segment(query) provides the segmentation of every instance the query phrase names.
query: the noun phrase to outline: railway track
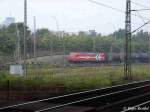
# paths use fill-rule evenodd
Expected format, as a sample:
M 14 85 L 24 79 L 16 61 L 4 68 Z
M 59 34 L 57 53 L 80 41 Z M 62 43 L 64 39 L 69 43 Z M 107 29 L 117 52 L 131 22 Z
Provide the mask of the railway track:
M 98 63 L 79 63 L 77 64 L 68 64 L 65 66 L 72 67 L 102 67 L 106 66 L 115 67 L 123 66 L 123 64 L 106 64 L 102 63 L 104 64 L 100 63 L 102 64 Z
M 110 87 L 99 89 L 92 90 L 65 95 L 36 101 L 22 103 L 10 106 L 6 105 L 5 107 L 0 107 L 0 112 L 119 112 L 130 111 L 128 110 L 129 108 L 127 107 L 132 107 L 143 104 L 143 105 L 147 103 L 144 103 L 150 101 L 150 81 L 148 80 L 149 81 L 135 82 L 127 84 Z

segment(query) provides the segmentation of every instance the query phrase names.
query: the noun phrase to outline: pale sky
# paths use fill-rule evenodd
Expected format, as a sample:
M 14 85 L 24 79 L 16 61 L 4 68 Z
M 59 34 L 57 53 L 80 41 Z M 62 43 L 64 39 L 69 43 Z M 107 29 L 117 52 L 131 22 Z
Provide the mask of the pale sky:
M 115 29 L 124 28 L 125 24 L 124 22 L 125 20 L 125 14 L 120 12 L 115 11 L 111 9 L 89 2 L 89 0 L 27 0 L 28 2 L 28 24 L 31 29 L 33 29 L 33 16 L 36 16 L 37 22 L 37 28 L 48 28 L 55 31 L 59 30 L 63 30 L 69 32 L 75 32 L 82 31 L 95 30 L 99 33 L 106 34 L 112 33 Z M 0 24 L 4 21 L 6 17 L 10 16 L 15 17 L 16 21 L 22 22 L 23 20 L 23 10 L 24 0 L 0 0 Z M 122 10 L 125 10 L 125 6 L 126 0 L 93 0 Z M 132 16 L 132 28 L 133 30 L 139 26 L 143 24 L 143 23 L 142 19 L 137 18 L 139 17 Z M 145 6 L 150 7 L 150 0 L 131 0 L 134 2 L 145 5 Z M 146 11 L 140 12 L 140 15 L 150 19 L 150 10 Z M 145 7 L 141 7 L 134 4 L 132 4 L 132 9 L 142 9 Z M 150 31 L 150 25 L 148 25 L 143 29 L 149 31 Z M 56 18 L 59 26 L 59 29 L 57 29 L 56 20 L 53 18 Z M 131 12 L 134 14 L 139 15 L 137 12 Z

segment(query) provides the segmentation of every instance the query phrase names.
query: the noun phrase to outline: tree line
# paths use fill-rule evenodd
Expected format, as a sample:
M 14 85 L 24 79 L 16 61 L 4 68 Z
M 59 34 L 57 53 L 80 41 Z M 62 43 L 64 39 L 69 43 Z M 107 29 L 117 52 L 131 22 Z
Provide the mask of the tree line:
M 78 51 L 83 52 L 103 52 L 110 53 L 108 52 L 120 53 L 124 51 L 125 34 L 125 30 L 124 29 L 120 29 L 112 34 L 106 35 L 105 36 L 98 33 L 94 35 L 90 33 L 81 31 L 77 34 L 70 34 L 66 32 L 63 33 L 51 31 L 45 28 L 41 28 L 43 29 L 38 29 L 36 32 L 36 47 L 37 51 L 48 51 L 49 53 L 54 52 L 52 53 L 58 52 L 62 53 L 63 49 L 63 45 L 64 45 L 66 54 L 70 52 L 74 52 Z M 1 55 L 5 54 L 13 56 L 15 51 L 17 47 L 17 39 L 18 39 L 17 35 L 17 31 L 19 32 L 20 44 L 21 51 L 23 54 L 23 49 L 24 45 L 23 40 L 23 34 L 24 36 L 23 30 L 24 28 L 23 23 L 15 23 L 13 24 L 12 24 L 7 27 L 1 27 L 0 30 L 0 53 Z M 149 52 L 150 40 L 150 34 L 145 31 L 141 30 L 137 32 L 138 33 L 132 35 L 132 52 L 141 53 L 145 52 Z M 32 31 L 27 26 L 27 52 L 31 55 L 33 55 L 34 35 Z

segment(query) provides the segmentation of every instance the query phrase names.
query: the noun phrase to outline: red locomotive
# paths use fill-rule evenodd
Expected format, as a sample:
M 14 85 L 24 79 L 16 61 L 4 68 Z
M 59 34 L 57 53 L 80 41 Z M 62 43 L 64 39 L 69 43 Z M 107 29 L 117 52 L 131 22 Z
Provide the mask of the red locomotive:
M 106 61 L 106 57 L 105 53 L 102 52 L 98 53 L 94 53 L 80 52 L 74 52 L 70 53 L 70 54 L 67 59 L 68 59 L 69 62 L 73 63 L 77 63 L 81 62 L 79 63 L 86 62 L 92 62 L 90 63 L 94 62 L 92 63 L 97 62 L 105 62 Z
M 124 58 L 123 54 L 115 53 L 109 54 L 108 52 L 107 55 L 103 52 L 96 53 L 82 52 L 72 52 L 72 54 L 71 52 L 67 58 L 67 60 L 71 63 L 86 63 L 84 62 L 89 63 L 103 63 L 107 64 L 112 63 L 122 63 Z M 131 58 L 133 63 L 149 63 L 150 57 L 150 53 L 132 53 Z

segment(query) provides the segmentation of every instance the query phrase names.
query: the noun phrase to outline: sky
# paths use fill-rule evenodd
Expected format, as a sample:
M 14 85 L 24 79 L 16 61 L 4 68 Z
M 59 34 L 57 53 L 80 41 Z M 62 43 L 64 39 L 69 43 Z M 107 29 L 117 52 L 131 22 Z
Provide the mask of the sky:
M 107 34 L 111 33 L 120 28 L 124 28 L 125 24 L 125 13 L 124 13 L 104 7 L 94 3 L 90 2 L 90 0 L 27 0 L 28 2 L 28 25 L 31 29 L 32 31 L 33 27 L 33 17 L 36 16 L 37 29 L 38 28 L 48 28 L 51 30 L 56 31 L 60 30 L 58 31 L 74 32 L 83 31 L 96 30 L 96 32 L 103 34 Z M 24 17 L 23 16 L 24 6 L 23 8 L 24 2 L 24 0 L 0 0 L 0 23 L 2 23 L 5 19 L 5 18 L 10 16 L 15 17 L 16 21 L 18 22 L 22 22 Z M 126 4 L 126 0 L 94 0 L 94 1 L 105 4 L 118 9 L 125 11 Z M 134 2 L 144 5 L 144 7 L 139 6 L 132 3 L 132 9 L 145 9 L 145 7 L 150 9 L 150 4 L 150 0 L 131 0 Z M 137 28 L 144 23 L 142 19 L 138 17 L 134 16 L 132 16 L 132 30 L 136 29 Z M 147 20 L 144 19 L 144 21 L 147 21 L 150 17 L 150 10 L 149 11 L 135 12 L 131 12 L 139 16 L 144 16 Z M 146 25 L 143 29 L 147 31 L 150 31 L 150 25 Z

